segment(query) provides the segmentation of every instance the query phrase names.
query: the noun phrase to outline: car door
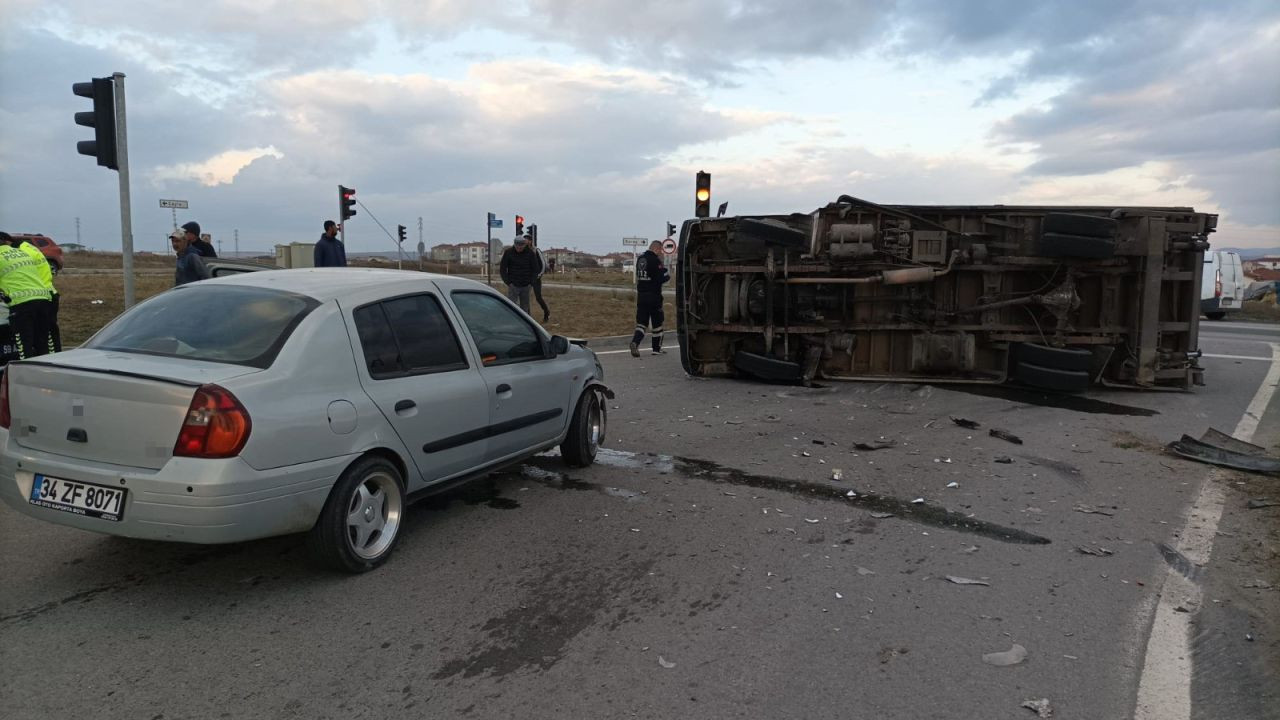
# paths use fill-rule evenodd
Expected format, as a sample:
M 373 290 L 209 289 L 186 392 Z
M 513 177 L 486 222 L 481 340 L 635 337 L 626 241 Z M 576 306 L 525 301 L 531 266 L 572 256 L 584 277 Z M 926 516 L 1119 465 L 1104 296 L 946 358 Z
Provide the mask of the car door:
M 365 361 L 361 373 L 361 384 L 413 455 L 413 459 L 427 484 L 465 473 L 484 464 L 488 449 L 485 432 L 489 423 L 489 392 L 484 380 L 462 349 L 460 338 L 435 293 L 417 293 L 370 303 L 353 309 L 350 317 Z
M 490 452 L 496 458 L 504 458 L 539 447 L 559 437 L 566 425 L 571 408 L 573 378 L 566 364 L 550 353 L 547 338 L 519 309 L 501 297 L 486 291 L 454 290 L 450 297 L 479 354 L 481 375 L 488 388 L 490 403 Z

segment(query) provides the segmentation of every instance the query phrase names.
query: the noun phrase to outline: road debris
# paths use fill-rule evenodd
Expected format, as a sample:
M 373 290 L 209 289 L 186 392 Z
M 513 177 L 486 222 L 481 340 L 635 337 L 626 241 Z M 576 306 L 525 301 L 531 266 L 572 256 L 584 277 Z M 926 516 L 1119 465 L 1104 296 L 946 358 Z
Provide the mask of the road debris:
M 1021 445 L 1023 444 L 1023 440 L 1019 437 L 1003 430 L 993 428 L 989 432 L 989 436 L 1001 439 L 1014 444 Z
M 865 576 L 876 575 L 875 571 L 859 566 L 855 569 L 859 576 Z
M 994 459 L 994 462 L 1002 464 L 1012 464 L 1014 460 L 1010 457 L 1006 456 L 999 456 Z
M 801 454 L 804 457 L 811 457 L 811 453 L 810 453 L 806 451 L 802 451 Z
M 981 427 L 980 423 L 969 419 L 954 416 L 950 416 L 951 421 L 955 424 L 966 429 L 977 429 Z
M 853 446 L 856 449 L 862 451 L 872 451 L 892 448 L 897 445 L 895 440 L 875 440 L 870 443 L 859 442 L 855 442 Z
M 1074 511 L 1086 514 L 1095 514 L 1107 516 L 1114 516 L 1116 513 L 1086 504 L 1076 504 L 1073 508 Z
M 832 468 L 831 479 L 834 481 L 841 481 L 843 478 L 843 474 L 842 469 L 838 468 Z
M 835 592 L 835 595 L 836 599 L 843 599 L 843 595 L 841 593 L 837 592 Z
M 1262 509 L 1272 507 L 1280 507 L 1280 501 L 1273 501 L 1266 498 L 1261 498 L 1257 499 L 1252 499 L 1247 502 L 1247 509 Z
M 1031 710 L 1036 712 L 1038 718 L 1049 719 L 1053 718 L 1053 711 L 1049 699 L 1041 699 L 1037 700 L 1026 700 L 1020 707 Z
M 661 656 L 658 657 L 658 662 L 660 666 L 666 669 L 672 669 L 676 667 L 676 663 L 667 661 L 666 659 Z
M 1028 654 L 1025 648 L 1018 644 L 1014 644 L 1008 651 L 985 654 L 982 657 L 983 662 L 994 666 L 1001 667 L 1016 665 L 1024 662 Z
M 1114 555 L 1113 551 L 1100 546 L 1077 546 L 1076 549 L 1079 553 L 1087 555 L 1102 557 Z
M 956 576 L 946 575 L 946 580 L 952 583 L 960 585 L 970 585 L 985 586 L 989 587 L 990 583 L 983 581 Z
M 1260 580 L 1255 580 L 1242 584 L 1241 587 L 1245 589 L 1253 589 L 1270 590 L 1275 589 L 1273 585 L 1267 582 Z
M 888 512 L 872 512 L 870 517 L 877 519 L 885 519 L 889 518 L 894 517 L 894 513 Z
M 1263 447 L 1242 441 L 1210 427 L 1198 441 L 1185 433 L 1180 440 L 1170 443 L 1166 448 L 1173 454 L 1195 461 L 1258 473 L 1280 473 L 1280 458 L 1268 455 Z
M 922 498 L 917 498 L 913 500 L 912 499 L 912 504 L 923 504 L 925 503 L 925 499 L 921 497 Z
M 815 524 L 820 523 L 819 519 L 810 519 L 806 518 L 805 521 L 806 523 Z
M 847 497 L 852 498 L 856 498 L 857 496 L 856 492 L 852 490 L 849 490 L 846 494 Z
M 900 648 L 888 647 L 883 647 L 878 653 L 879 660 L 881 664 L 887 664 L 895 657 L 909 653 L 909 649 L 904 647 Z
M 959 483 L 955 481 L 953 481 L 949 483 L 944 487 L 951 489 L 956 489 L 960 487 Z
M 934 458 L 933 462 L 938 463 L 944 463 L 948 464 L 952 463 L 952 459 L 949 457 L 945 458 Z

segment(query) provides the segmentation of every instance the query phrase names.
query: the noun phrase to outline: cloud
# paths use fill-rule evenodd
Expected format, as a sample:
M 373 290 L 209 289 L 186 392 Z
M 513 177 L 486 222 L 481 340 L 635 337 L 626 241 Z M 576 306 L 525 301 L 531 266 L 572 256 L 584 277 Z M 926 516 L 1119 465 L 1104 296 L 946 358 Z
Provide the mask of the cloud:
M 208 187 L 232 183 L 238 173 L 256 159 L 266 157 L 280 159 L 284 157 L 274 146 L 268 146 L 243 150 L 229 150 L 218 154 L 202 162 L 194 163 L 183 163 L 155 168 L 151 173 L 153 183 L 159 186 L 170 180 L 193 180 Z

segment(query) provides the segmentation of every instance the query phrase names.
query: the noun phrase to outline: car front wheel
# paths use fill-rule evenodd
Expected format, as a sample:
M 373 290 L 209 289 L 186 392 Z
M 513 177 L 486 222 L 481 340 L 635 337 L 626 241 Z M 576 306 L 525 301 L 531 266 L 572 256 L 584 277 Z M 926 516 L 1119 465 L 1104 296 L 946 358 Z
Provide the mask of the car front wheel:
M 403 479 L 395 466 L 384 458 L 368 457 L 357 462 L 347 469 L 334 486 L 317 522 L 308 535 L 307 544 L 315 560 L 324 566 L 352 573 L 366 572 L 382 564 L 390 555 L 398 539 L 404 511 Z
M 604 441 L 607 421 L 607 413 L 599 393 L 593 390 L 587 390 L 580 397 L 566 437 L 560 446 L 561 454 L 566 464 L 572 467 L 586 467 L 593 463 L 600 445 Z

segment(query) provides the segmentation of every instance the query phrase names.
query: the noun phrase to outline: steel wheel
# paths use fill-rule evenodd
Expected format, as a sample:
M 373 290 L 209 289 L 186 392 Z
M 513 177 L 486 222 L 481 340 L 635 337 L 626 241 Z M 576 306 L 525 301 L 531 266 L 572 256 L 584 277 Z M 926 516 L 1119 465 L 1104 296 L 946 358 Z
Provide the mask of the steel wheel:
M 394 478 L 384 472 L 373 472 L 356 486 L 347 503 L 346 534 L 351 550 L 359 557 L 366 560 L 375 560 L 388 549 L 396 537 L 402 517 L 402 500 L 399 486 Z

